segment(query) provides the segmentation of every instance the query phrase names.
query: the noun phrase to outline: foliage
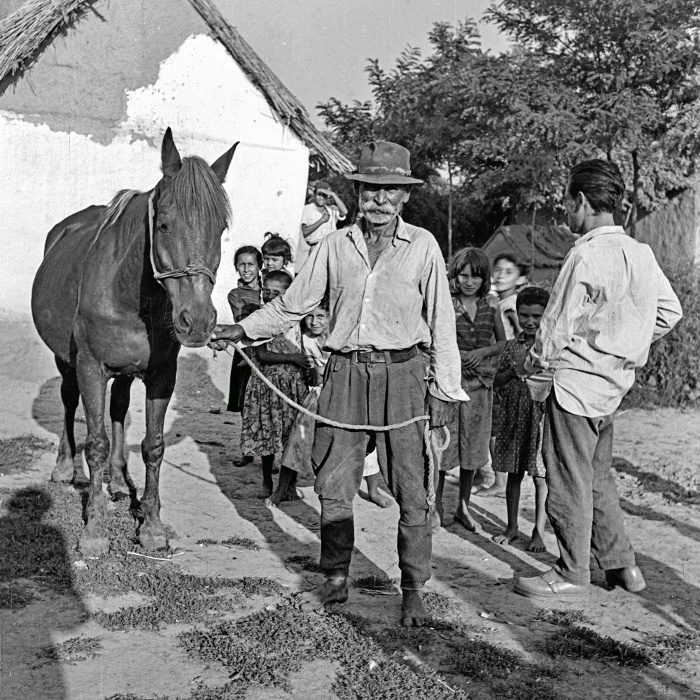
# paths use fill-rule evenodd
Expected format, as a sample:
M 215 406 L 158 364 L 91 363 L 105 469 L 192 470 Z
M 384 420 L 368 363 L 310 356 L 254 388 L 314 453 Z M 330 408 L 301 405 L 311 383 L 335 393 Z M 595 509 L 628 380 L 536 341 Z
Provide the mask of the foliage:
M 700 358 L 696 349 L 700 346 L 700 273 L 687 263 L 667 272 L 670 282 L 680 301 L 685 316 L 674 329 L 662 339 L 652 345 L 647 364 L 637 372 L 637 385 L 631 394 L 635 395 L 643 394 L 655 404 L 669 406 L 685 406 L 697 403 L 700 399 Z
M 504 0 L 490 9 L 487 17 L 517 42 L 511 52 L 495 57 L 480 49 L 478 32 L 472 19 L 457 24 L 437 23 L 430 34 L 431 53 L 423 57 L 418 49 L 407 47 L 391 70 L 385 70 L 373 59 L 366 68 L 374 99 L 345 105 L 334 97 L 318 107 L 336 146 L 356 161 L 361 145 L 372 139 L 390 139 L 410 148 L 416 176 L 426 179 L 426 186 L 415 189 L 405 215 L 434 232 L 442 243 L 453 227 L 459 243 L 481 244 L 498 223 L 525 211 L 540 212 L 549 217 L 562 216 L 562 197 L 568 168 L 582 158 L 603 157 L 619 162 L 629 186 L 626 218 L 633 227 L 639 212 L 647 211 L 688 185 L 696 173 L 700 147 L 700 7 L 695 0 L 616 0 L 592 5 L 588 0 Z

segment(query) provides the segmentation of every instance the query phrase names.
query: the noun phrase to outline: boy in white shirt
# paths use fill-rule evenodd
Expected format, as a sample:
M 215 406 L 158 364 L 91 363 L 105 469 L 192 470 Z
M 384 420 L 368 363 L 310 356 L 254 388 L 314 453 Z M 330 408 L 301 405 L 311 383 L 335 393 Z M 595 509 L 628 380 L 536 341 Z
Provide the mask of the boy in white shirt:
M 344 221 L 347 215 L 347 208 L 340 198 L 330 189 L 330 185 L 326 181 L 320 180 L 315 183 L 312 201 L 304 206 L 301 224 L 301 231 L 305 241 L 309 247 L 314 247 L 326 236 L 336 230 L 338 221 Z

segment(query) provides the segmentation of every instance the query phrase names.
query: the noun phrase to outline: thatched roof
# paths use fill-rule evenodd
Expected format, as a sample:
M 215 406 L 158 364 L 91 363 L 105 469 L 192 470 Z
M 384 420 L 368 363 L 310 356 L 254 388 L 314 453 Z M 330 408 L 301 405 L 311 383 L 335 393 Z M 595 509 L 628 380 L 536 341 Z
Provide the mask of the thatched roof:
M 351 171 L 353 166 L 314 126 L 304 107 L 260 58 L 234 27 L 229 25 L 211 0 L 189 0 L 210 28 L 215 38 L 220 41 L 251 81 L 263 94 L 273 112 L 281 122 L 291 129 L 309 149 L 313 160 L 322 160 L 330 171 L 337 173 Z M 42 44 L 90 10 L 97 0 L 29 0 L 0 22 L 0 81 L 17 73 L 31 62 Z

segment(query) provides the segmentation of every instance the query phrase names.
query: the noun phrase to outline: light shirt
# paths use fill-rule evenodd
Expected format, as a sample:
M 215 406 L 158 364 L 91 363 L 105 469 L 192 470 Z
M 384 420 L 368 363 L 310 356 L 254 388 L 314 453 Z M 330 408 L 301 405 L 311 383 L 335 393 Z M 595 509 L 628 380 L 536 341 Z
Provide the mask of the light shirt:
M 554 369 L 553 386 L 558 403 L 569 413 L 590 417 L 605 416 L 614 412 L 635 380 L 635 369 L 646 364 L 651 343 L 669 332 L 683 316 L 678 298 L 658 264 L 650 247 L 630 238 L 620 226 L 605 226 L 592 230 L 578 240 L 567 256 L 551 294 L 535 343 L 525 364 L 528 373 L 542 369 Z
M 309 246 L 313 246 L 320 242 L 322 239 L 337 229 L 337 223 L 344 220 L 345 216 L 341 217 L 338 208 L 333 205 L 325 205 L 324 208 L 329 214 L 329 219 L 308 236 L 303 238 Z M 320 210 L 313 202 L 304 206 L 302 216 L 301 224 L 309 226 L 317 222 L 323 215 L 323 210 Z
M 330 327 L 325 347 L 331 351 L 348 352 L 359 349 L 402 350 L 418 345 L 430 354 L 429 390 L 435 397 L 450 401 L 466 401 L 468 397 L 461 387 L 461 364 L 456 339 L 455 317 L 448 285 L 444 260 L 435 238 L 426 230 L 407 224 L 399 218 L 394 238 L 381 253 L 372 270 L 362 230 L 358 225 L 338 230 L 326 237 L 311 252 L 309 258 L 285 293 L 246 318 L 240 324 L 249 338 L 255 340 L 279 334 L 317 307 L 328 290 L 330 298 Z
M 510 317 L 507 313 L 512 311 L 515 315 L 517 312 L 517 294 L 514 294 L 499 301 L 499 309 L 504 329 L 506 340 L 511 340 L 516 338 L 517 329 L 514 326 Z

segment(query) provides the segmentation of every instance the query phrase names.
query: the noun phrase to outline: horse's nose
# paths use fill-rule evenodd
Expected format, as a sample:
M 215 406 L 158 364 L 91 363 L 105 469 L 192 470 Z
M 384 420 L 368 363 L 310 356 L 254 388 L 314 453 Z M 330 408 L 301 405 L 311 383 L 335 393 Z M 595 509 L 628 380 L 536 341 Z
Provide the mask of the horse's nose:
M 177 321 L 176 326 L 177 330 L 181 333 L 188 334 L 191 332 L 193 326 L 191 314 L 186 310 L 182 310 L 177 317 Z

